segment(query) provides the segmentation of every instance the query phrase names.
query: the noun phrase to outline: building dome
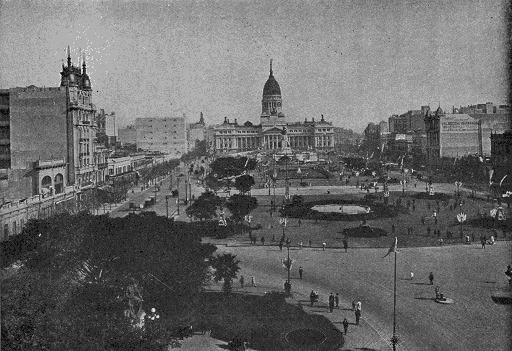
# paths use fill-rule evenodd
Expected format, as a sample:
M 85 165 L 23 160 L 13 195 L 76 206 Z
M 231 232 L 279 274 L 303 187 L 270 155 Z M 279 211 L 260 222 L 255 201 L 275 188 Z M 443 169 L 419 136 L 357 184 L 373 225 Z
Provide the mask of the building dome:
M 281 95 L 281 92 L 280 87 L 278 83 L 275 79 L 271 71 L 270 75 L 264 86 L 263 93 L 263 95 Z

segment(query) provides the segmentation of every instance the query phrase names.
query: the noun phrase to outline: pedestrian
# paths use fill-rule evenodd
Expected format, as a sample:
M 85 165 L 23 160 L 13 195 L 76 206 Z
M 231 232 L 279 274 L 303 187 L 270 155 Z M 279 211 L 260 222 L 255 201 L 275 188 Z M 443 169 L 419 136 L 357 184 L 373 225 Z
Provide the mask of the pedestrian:
M 429 277 L 428 276 L 430 283 L 430 285 L 434 285 L 433 284 L 434 277 L 433 272 L 430 272 Z
M 442 237 L 441 239 L 440 237 L 439 242 L 440 246 L 443 246 L 443 242 L 444 242 Z
M 251 279 L 251 286 L 256 287 L 256 284 L 254 276 L 252 276 Z
M 512 284 L 512 269 L 511 265 L 508 265 L 507 268 L 507 272 L 506 270 L 505 274 L 507 277 L 509 285 Z
M 303 269 L 301 265 L 299 268 L 299 276 L 301 280 L 303 277 Z
M 283 242 L 281 241 L 280 240 L 279 247 L 280 251 L 282 251 L 283 246 Z
M 242 290 L 244 287 L 244 278 L 242 274 L 239 280 Z
M 332 313 L 334 308 L 334 296 L 332 292 L 331 291 L 329 298 L 329 312 Z
M 298 220 L 298 226 L 301 227 L 301 224 L 302 222 L 300 217 Z
M 326 245 L 326 243 L 324 242 L 322 243 L 323 251 L 325 251 Z
M 349 324 L 348 320 L 345 317 L 343 321 L 344 322 L 342 322 L 344 330 L 344 334 L 346 335 L 348 330 Z
M 313 241 L 309 240 L 309 247 L 312 247 L 312 242 Z
M 472 242 L 475 242 L 475 236 L 474 231 L 471 235 L 472 239 Z
M 394 224 L 393 222 L 391 229 L 392 233 L 395 233 L 395 229 L 396 229 Z
M 348 250 L 348 239 L 346 238 L 343 239 L 343 244 L 345 252 L 349 251 Z
M 310 306 L 312 307 L 315 301 L 316 297 L 316 295 L 314 291 L 312 290 L 310 294 Z
M 264 245 L 265 243 L 265 239 L 262 235 L 261 240 L 261 244 Z
M 339 295 L 340 294 L 336 293 L 335 298 L 335 307 L 339 309 Z
M 303 242 L 301 241 L 300 240 L 299 245 L 301 250 L 303 250 Z
M 413 280 L 414 278 L 414 272 L 411 271 L 410 274 L 410 279 Z
M 356 325 L 359 325 L 360 315 L 361 317 L 361 311 L 360 309 L 356 309 L 355 311 Z

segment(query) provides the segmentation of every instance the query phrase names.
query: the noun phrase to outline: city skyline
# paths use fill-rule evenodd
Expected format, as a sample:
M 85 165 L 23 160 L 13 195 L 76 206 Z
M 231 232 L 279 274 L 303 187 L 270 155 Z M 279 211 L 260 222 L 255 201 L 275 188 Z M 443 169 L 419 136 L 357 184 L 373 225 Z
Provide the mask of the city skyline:
M 508 52 L 506 14 L 506 1 L 429 1 L 396 1 L 290 2 L 283 4 L 265 1 L 192 2 L 151 1 L 143 2 L 52 1 L 48 3 L 7 1 L 2 4 L 0 46 L 0 88 L 59 85 L 61 64 L 66 58 L 66 47 L 70 45 L 73 63 L 77 65 L 80 52 L 85 55 L 97 108 L 116 112 L 120 126 L 132 125 L 137 117 L 161 117 L 186 115 L 189 122 L 196 122 L 202 110 L 207 125 L 222 123 L 223 119 L 258 122 L 260 113 L 262 90 L 269 73 L 269 63 L 272 58 L 274 75 L 282 88 L 283 110 L 290 122 L 323 116 L 335 125 L 361 132 L 367 124 L 428 105 L 445 109 L 490 101 L 496 104 L 508 103 Z

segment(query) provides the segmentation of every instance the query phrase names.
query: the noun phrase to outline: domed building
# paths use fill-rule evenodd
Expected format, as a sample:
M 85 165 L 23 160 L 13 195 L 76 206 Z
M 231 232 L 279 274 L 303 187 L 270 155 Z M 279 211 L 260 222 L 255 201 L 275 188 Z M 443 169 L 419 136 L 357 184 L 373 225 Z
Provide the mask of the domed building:
M 331 123 L 326 121 L 322 115 L 320 121 L 315 121 L 313 116 L 309 122 L 307 117 L 301 122 L 287 122 L 283 109 L 283 101 L 281 88 L 273 74 L 272 61 L 271 59 L 269 76 L 263 87 L 262 106 L 259 126 L 248 121 L 242 124 L 238 123 L 236 118 L 232 123 L 226 116 L 222 124 L 214 126 L 214 133 L 213 148 L 216 153 L 232 153 L 248 151 L 264 151 L 288 153 L 288 151 L 295 152 L 310 150 L 332 150 L 334 146 L 334 128 Z

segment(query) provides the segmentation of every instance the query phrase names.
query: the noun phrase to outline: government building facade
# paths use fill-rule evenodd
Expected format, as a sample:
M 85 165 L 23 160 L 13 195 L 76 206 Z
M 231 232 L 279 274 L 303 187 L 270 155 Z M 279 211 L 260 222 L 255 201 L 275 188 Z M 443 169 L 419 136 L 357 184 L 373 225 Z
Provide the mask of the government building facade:
M 213 150 L 218 154 L 250 151 L 273 152 L 288 150 L 292 152 L 311 151 L 326 151 L 334 149 L 334 128 L 332 123 L 325 121 L 323 114 L 317 122 L 313 116 L 310 121 L 307 117 L 303 122 L 288 122 L 282 108 L 282 98 L 280 86 L 274 77 L 271 59 L 270 66 L 270 74 L 263 88 L 262 107 L 260 118 L 260 124 L 256 125 L 248 121 L 244 123 L 238 123 L 237 118 L 232 122 L 226 117 L 222 124 L 214 126 Z

